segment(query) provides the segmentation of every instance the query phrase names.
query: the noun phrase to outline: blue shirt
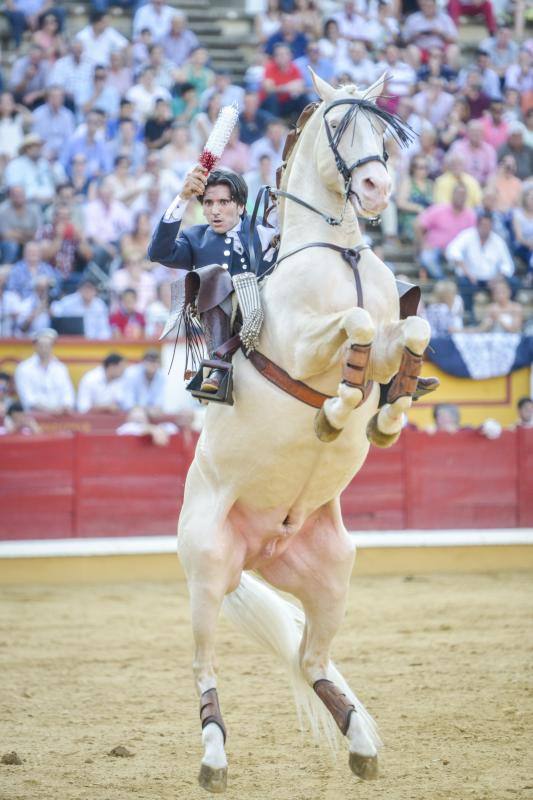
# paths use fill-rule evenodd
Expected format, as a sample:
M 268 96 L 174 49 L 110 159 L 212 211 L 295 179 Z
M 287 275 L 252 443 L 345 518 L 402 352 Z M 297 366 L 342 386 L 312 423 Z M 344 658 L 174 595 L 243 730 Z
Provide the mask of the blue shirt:
M 35 273 L 31 271 L 25 260 L 20 260 L 13 265 L 11 269 L 7 284 L 7 289 L 15 292 L 23 299 L 29 297 L 33 291 L 33 284 L 35 277 L 44 276 L 50 278 L 54 285 L 53 290 L 57 296 L 61 283 L 61 277 L 57 271 L 49 264 L 45 262 L 40 262 Z
M 112 168 L 111 158 L 107 144 L 102 141 L 89 142 L 86 136 L 81 136 L 71 140 L 60 157 L 61 162 L 70 177 L 71 174 L 71 163 L 75 155 L 82 154 L 87 158 L 86 176 L 90 177 L 95 177 L 99 175 L 105 175 L 111 172 Z
M 269 37 L 265 45 L 265 51 L 269 56 L 273 56 L 274 49 L 277 44 L 282 43 L 288 45 L 292 51 L 293 59 L 301 57 L 305 55 L 308 43 L 307 37 L 302 33 L 297 33 L 292 42 L 286 41 L 282 33 L 279 31 Z

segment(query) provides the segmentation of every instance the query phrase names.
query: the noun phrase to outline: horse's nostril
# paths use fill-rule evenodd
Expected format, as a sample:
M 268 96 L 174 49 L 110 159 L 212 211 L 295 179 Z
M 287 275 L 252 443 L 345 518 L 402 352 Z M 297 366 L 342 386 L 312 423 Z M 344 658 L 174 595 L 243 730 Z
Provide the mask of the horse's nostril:
M 370 191 L 374 191 L 376 188 L 376 186 L 373 180 L 369 178 L 365 178 L 363 182 L 364 188 Z

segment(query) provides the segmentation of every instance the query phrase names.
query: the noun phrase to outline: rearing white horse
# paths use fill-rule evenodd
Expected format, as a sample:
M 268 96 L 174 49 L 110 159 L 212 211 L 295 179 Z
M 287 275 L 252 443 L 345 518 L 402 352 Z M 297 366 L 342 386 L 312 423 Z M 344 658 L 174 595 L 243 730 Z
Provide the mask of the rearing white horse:
M 281 190 L 302 199 L 306 205 L 284 197 L 280 202 L 281 239 L 280 264 L 267 279 L 263 292 L 265 318 L 259 350 L 289 374 L 330 397 L 319 413 L 267 381 L 239 351 L 234 359 L 234 406 L 210 405 L 187 480 L 178 531 L 178 552 L 188 580 L 195 646 L 194 675 L 201 702 L 203 756 L 199 780 L 204 788 L 217 793 L 226 787 L 225 729 L 217 698 L 214 644 L 216 625 L 221 606 L 247 633 L 282 657 L 289 667 L 298 706 L 308 713 L 315 730 L 322 722 L 330 735 L 335 722 L 348 739 L 351 769 L 362 778 L 376 778 L 379 740 L 373 722 L 329 659 L 330 644 L 343 619 L 355 550 L 342 521 L 339 496 L 363 464 L 369 448 L 368 435 L 381 446 L 392 443 L 400 433 L 402 415 L 412 402 L 408 392 L 378 410 L 379 383 L 387 383 L 398 371 L 407 353 L 416 358 L 423 354 L 429 339 L 429 325 L 417 316 L 399 322 L 399 302 L 393 274 L 369 249 L 361 250 L 358 266 L 359 290 L 352 270 L 339 250 L 362 244 L 356 216 L 376 217 L 388 203 L 391 185 L 384 161 L 384 117 L 367 102 L 379 94 L 380 80 L 363 95 L 353 85 L 335 89 L 314 75 L 316 89 L 322 101 L 300 134 L 285 171 Z M 293 594 L 302 603 L 303 613 L 266 585 L 242 571 L 254 570 L 274 587 Z M 361 405 L 365 380 L 375 381 Z M 304 247 L 319 242 L 338 248 Z M 341 380 L 341 370 L 346 377 L 361 376 L 361 380 Z

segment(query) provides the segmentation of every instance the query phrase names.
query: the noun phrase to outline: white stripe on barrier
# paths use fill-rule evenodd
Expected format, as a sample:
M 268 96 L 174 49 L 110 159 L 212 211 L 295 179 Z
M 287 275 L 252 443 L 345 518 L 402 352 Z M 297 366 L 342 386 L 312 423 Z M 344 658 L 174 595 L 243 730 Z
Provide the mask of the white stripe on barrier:
M 123 555 L 151 555 L 176 553 L 176 536 L 113 537 L 70 539 L 9 541 L 0 542 L 0 558 L 80 557 Z M 478 530 L 424 530 L 363 532 L 351 533 L 356 545 L 362 548 L 444 547 L 478 546 L 491 545 L 533 545 L 533 528 L 514 528 L 512 529 Z

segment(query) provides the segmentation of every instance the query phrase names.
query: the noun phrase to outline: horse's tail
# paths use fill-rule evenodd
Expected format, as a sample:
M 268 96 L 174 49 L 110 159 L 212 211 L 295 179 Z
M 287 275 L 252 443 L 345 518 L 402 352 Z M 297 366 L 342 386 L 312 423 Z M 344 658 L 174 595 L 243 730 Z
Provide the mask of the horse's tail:
M 323 735 L 332 749 L 338 749 L 338 730 L 333 718 L 306 680 L 300 666 L 299 653 L 305 618 L 300 608 L 281 597 L 278 593 L 250 574 L 243 573 L 238 588 L 224 598 L 223 609 L 226 616 L 244 633 L 263 647 L 272 651 L 288 666 L 300 727 L 304 729 L 307 718 L 313 737 L 317 740 Z M 351 690 L 341 674 L 331 661 L 328 667 L 328 676 L 346 695 L 355 706 L 367 734 L 377 748 L 381 742 L 373 719 Z

